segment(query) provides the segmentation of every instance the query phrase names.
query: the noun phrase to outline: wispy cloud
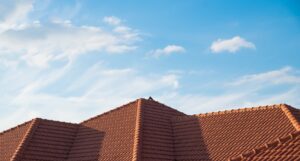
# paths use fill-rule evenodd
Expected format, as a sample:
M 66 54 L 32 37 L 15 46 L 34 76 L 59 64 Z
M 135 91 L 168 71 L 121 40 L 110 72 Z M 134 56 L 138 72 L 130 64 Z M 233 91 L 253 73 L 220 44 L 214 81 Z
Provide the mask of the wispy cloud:
M 230 39 L 219 39 L 215 41 L 211 44 L 210 49 L 213 53 L 217 53 L 226 52 L 234 53 L 238 51 L 243 48 L 254 49 L 256 48 L 254 44 L 254 43 L 247 41 L 239 36 L 236 36 Z
M 26 15 L 32 8 L 32 4 L 27 3 L 20 7 L 19 5 L 15 7 L 15 12 L 4 17 L 4 21 L 0 22 L 0 28 L 2 25 L 2 32 L 0 32 L 0 51 L 2 55 L 10 55 L 14 54 L 29 65 L 39 67 L 47 67 L 50 61 L 73 59 L 79 55 L 89 53 L 93 51 L 112 53 L 124 53 L 137 49 L 136 42 L 141 39 L 138 32 L 126 26 L 118 26 L 110 31 L 104 31 L 98 26 L 91 26 L 87 25 L 83 26 L 74 25 L 70 20 L 63 20 L 65 21 L 58 20 L 42 23 L 36 20 L 35 21 L 23 20 Z M 17 19 L 19 14 L 25 14 L 25 16 L 20 16 L 21 19 Z M 22 9 L 27 8 L 26 12 Z M 14 17 L 14 20 L 13 20 L 9 17 Z M 1 61 L 8 64 L 7 61 Z M 6 21 L 7 18 L 10 22 Z
M 246 75 L 233 82 L 229 83 L 229 85 L 234 86 L 239 86 L 247 84 L 252 84 L 256 85 L 259 84 L 263 85 L 266 84 L 270 85 L 283 84 L 294 84 L 299 83 L 300 85 L 300 77 L 294 74 L 294 69 L 290 67 L 285 67 L 278 70 L 269 71 L 264 73 L 254 74 L 250 75 Z
M 25 0 L 23 1 L 1 1 L 0 8 L 1 8 L 0 13 L 0 33 L 10 29 L 14 29 L 16 30 L 21 29 L 27 26 L 27 18 L 28 14 L 32 11 L 33 7 L 33 1 L 31 0 Z
M 212 111 L 228 108 L 285 102 L 296 106 L 300 106 L 299 98 L 300 94 L 299 78 L 300 79 L 298 68 L 285 67 L 271 71 L 242 75 L 235 79 L 218 81 L 208 85 L 211 91 L 208 93 L 198 88 L 192 89 L 181 89 L 186 87 L 184 80 L 186 76 L 195 75 L 201 77 L 202 72 L 197 71 L 187 72 L 181 69 L 175 69 L 168 72 L 161 71 L 157 72 L 147 72 L 135 66 L 127 65 L 114 66 L 115 60 L 102 58 L 98 54 L 106 53 L 127 53 L 138 48 L 138 43 L 142 38 L 137 30 L 125 24 L 121 18 L 109 16 L 103 19 L 107 26 L 87 25 L 80 25 L 67 19 L 31 19 L 30 15 L 36 11 L 33 1 L 0 1 L 0 93 L 0 131 L 16 125 L 34 117 L 38 117 L 77 122 L 103 112 L 137 98 L 152 96 L 159 101 L 188 113 L 196 113 Z M 238 36 L 228 40 L 218 40 L 212 44 L 212 52 L 236 52 L 242 48 L 249 48 L 254 49 L 255 45 Z M 174 54 L 183 53 L 187 50 L 181 45 L 167 45 L 149 52 L 149 56 L 156 58 Z M 2 3 L 12 3 L 9 7 L 1 7 Z M 202 83 L 197 82 L 193 85 L 203 87 Z M 188 84 L 194 80 L 187 80 Z M 211 80 L 215 79 L 211 74 Z
M 232 80 L 226 80 L 210 85 L 210 90 L 218 90 L 219 92 L 215 94 L 210 94 L 201 92 L 184 94 L 178 91 L 174 91 L 173 93 L 168 93 L 164 95 L 160 95 L 159 99 L 168 104 L 190 114 L 215 111 L 235 108 L 248 107 L 273 104 L 286 103 L 290 104 L 296 107 L 300 107 L 300 102 L 298 98 L 300 97 L 300 79 L 299 70 L 289 67 L 285 67 L 278 69 L 254 74 L 244 75 Z
M 161 56 L 174 54 L 178 53 L 182 53 L 186 51 L 184 47 L 177 45 L 167 45 L 167 46 L 161 49 L 159 49 L 153 50 L 147 53 L 148 56 L 151 56 L 157 58 Z
M 6 115 L 10 116 L 9 118 L 5 117 L 0 117 L 0 121 L 6 124 L 1 124 L 0 129 L 7 128 L 34 117 L 40 117 L 68 121 L 79 121 L 90 117 L 96 113 L 101 113 L 122 104 L 140 97 L 147 97 L 156 93 L 168 93 L 178 89 L 179 85 L 179 77 L 174 74 L 160 74 L 156 75 L 150 74 L 145 75 L 141 72 L 135 69 L 130 68 L 122 69 L 106 67 L 98 63 L 84 70 L 84 72 L 71 77 L 75 80 L 69 80 L 64 86 L 60 87 L 60 83 L 67 79 L 70 71 L 74 70 L 72 65 L 67 65 L 62 68 L 48 69 L 46 72 L 44 68 L 39 72 L 35 73 L 27 69 L 18 68 L 19 73 L 14 73 L 15 77 L 23 79 L 19 81 L 14 80 L 14 86 L 8 84 L 13 78 L 9 73 L 14 70 L 10 68 L 0 81 L 0 86 L 9 85 L 1 90 L 0 99 L 0 111 L 4 111 Z M 58 91 L 50 92 L 53 87 Z M 24 72 L 29 72 L 25 78 Z

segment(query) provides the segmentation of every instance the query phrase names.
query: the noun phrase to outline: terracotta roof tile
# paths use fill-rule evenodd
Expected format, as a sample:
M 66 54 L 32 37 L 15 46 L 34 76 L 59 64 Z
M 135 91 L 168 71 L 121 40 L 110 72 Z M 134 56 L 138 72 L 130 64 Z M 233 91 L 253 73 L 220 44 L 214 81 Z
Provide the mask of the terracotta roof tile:
M 288 161 L 293 160 L 300 160 L 300 131 L 296 131 L 296 132 L 291 133 L 288 135 L 281 138 L 279 138 L 272 142 L 267 143 L 259 147 L 255 148 L 250 151 L 246 152 L 243 153 L 238 156 L 230 158 L 229 161 L 237 161 L 252 160 L 256 161 L 257 160 L 279 160 L 284 161 L 284 160 Z
M 150 161 L 211 160 L 244 159 L 254 159 L 259 160 L 270 159 L 289 160 L 299 158 L 299 138 L 297 131 L 299 128 L 300 111 L 285 104 L 268 106 L 263 106 L 255 108 L 247 108 L 189 116 L 156 101 L 152 99 L 139 99 L 102 114 L 89 119 L 79 124 L 75 124 L 41 119 L 35 119 L 4 132 L 0 133 L 0 160 L 13 160 L 32 161 L 36 160 L 51 161 L 62 161 L 66 160 L 75 161 L 116 160 L 132 160 L 137 161 L 141 160 Z M 289 133 L 294 137 L 282 137 Z
M 142 130 L 141 128 L 142 136 L 142 147 L 141 145 L 142 151 L 142 160 L 174 160 L 174 147 L 173 132 L 171 120 L 170 118 L 174 116 L 185 116 L 185 114 L 153 100 L 147 100 L 143 99 L 143 105 L 141 106 L 142 118 Z
M 68 160 L 76 161 L 91 160 L 130 160 L 133 158 L 134 148 L 134 139 L 136 136 L 136 132 L 135 130 L 137 122 L 138 117 L 138 101 L 135 101 L 128 104 L 122 106 L 116 109 L 97 116 L 91 119 L 85 121 L 81 123 L 75 141 L 71 150 L 69 156 Z
M 76 133 L 78 126 L 77 124 L 66 123 L 64 122 L 53 121 L 42 119 L 36 119 L 36 123 L 32 132 L 31 136 L 27 139 L 28 141 L 27 145 L 23 149 L 20 155 L 16 160 L 53 160 L 53 161 L 58 160 L 66 160 L 70 149 L 73 143 Z
M 9 160 L 14 157 L 18 152 L 21 146 L 20 146 L 25 139 L 28 132 L 29 130 L 30 132 L 31 124 L 33 123 L 33 119 L 29 121 L 15 127 L 0 133 L 0 160 Z
M 175 145 L 177 160 L 182 160 L 206 156 L 206 160 L 225 160 L 230 157 L 234 156 L 246 151 L 266 142 L 268 142 L 292 132 L 297 131 L 293 123 L 283 110 L 281 105 L 275 105 L 271 106 L 266 106 L 255 108 L 246 108 L 228 111 L 218 112 L 196 115 L 190 118 L 186 117 L 182 119 L 173 120 L 175 126 L 174 131 L 176 135 L 175 139 L 176 143 Z

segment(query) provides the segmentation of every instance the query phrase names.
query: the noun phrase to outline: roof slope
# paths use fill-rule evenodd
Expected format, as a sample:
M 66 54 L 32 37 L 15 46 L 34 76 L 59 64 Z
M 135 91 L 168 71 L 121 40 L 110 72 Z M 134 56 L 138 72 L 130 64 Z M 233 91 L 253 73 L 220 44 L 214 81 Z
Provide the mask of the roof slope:
M 95 117 L 81 123 L 73 146 L 69 155 L 69 160 L 75 161 L 90 160 L 174 160 L 173 137 L 172 128 L 170 118 L 173 116 L 183 116 L 184 114 L 153 100 L 139 99 L 135 101 L 108 112 Z
M 174 134 L 174 146 L 175 156 L 176 160 L 180 161 L 183 160 L 210 160 L 206 147 L 207 146 L 202 135 L 202 134 L 199 123 L 199 118 L 195 116 L 187 116 L 185 117 L 177 117 L 172 119 L 173 128 Z
M 68 160 L 76 161 L 99 160 L 131 160 L 133 157 L 135 132 L 138 110 L 138 100 L 130 103 L 113 110 L 90 119 L 81 123 L 75 141 L 71 150 L 69 156 Z
M 9 160 L 14 157 L 14 155 L 19 148 L 20 150 L 20 146 L 19 146 L 25 138 L 27 133 L 30 129 L 31 125 L 33 122 L 33 120 L 26 122 L 13 128 L 0 133 L 0 160 Z
M 229 161 L 239 161 L 254 160 L 252 161 L 261 160 L 279 160 L 284 161 L 284 160 L 288 161 L 293 160 L 300 160 L 300 131 L 296 131 L 284 137 L 276 139 L 276 141 L 271 142 L 257 148 L 255 148 L 250 151 L 243 153 L 239 156 L 230 158 Z
M 281 160 L 293 157 L 300 157 L 299 150 L 299 135 L 300 126 L 299 121 L 300 115 L 300 111 L 287 105 L 278 105 L 249 108 L 195 115 L 187 115 L 151 99 L 138 99 L 115 109 L 89 119 L 79 124 L 75 124 L 41 119 L 37 118 L 9 130 L 0 133 L 0 160 L 27 161 L 34 161 L 38 160 L 49 161 L 79 161 L 112 160 L 155 161 L 214 160 L 219 161 L 234 157 L 233 159 L 261 159 L 278 157 L 278 154 L 282 156 Z M 255 148 L 265 144 L 267 148 Z M 292 137 L 288 137 L 280 138 L 290 133 Z M 279 138 L 279 142 L 268 143 Z
M 39 119 L 35 119 L 35 124 L 32 126 L 30 134 L 26 139 L 26 146 L 23 147 L 22 151 L 18 151 L 18 156 L 13 160 L 32 161 L 40 160 L 47 161 L 55 161 L 59 160 L 61 161 L 66 160 L 71 147 L 75 137 L 78 125 L 74 124 L 47 120 L 37 118 Z
M 143 99 L 141 107 L 141 126 L 142 124 L 140 137 L 142 138 L 140 147 L 142 150 L 141 159 L 146 161 L 153 160 L 158 160 L 162 161 L 173 160 L 175 159 L 174 154 L 174 148 L 173 131 L 171 122 L 171 118 L 175 116 L 185 116 L 185 114 L 153 100 L 147 100 Z
M 280 137 L 292 132 L 296 131 L 296 124 L 295 120 L 290 120 L 292 117 L 291 113 L 287 114 L 283 109 L 287 110 L 285 105 L 276 105 L 272 106 L 267 106 L 255 108 L 250 108 L 204 114 L 196 115 L 198 118 L 193 117 L 173 120 L 175 127 L 174 125 L 175 141 L 176 139 L 175 149 L 178 156 L 176 160 L 198 159 L 217 160 L 226 160 L 230 157 L 238 155 L 243 152 Z

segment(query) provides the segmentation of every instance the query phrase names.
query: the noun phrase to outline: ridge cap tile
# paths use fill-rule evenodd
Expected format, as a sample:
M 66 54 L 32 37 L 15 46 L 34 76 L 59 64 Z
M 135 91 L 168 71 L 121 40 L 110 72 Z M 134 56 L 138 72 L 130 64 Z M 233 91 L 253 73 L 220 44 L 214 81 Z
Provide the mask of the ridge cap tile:
M 62 121 L 58 120 L 60 121 L 56 120 L 41 118 L 36 118 L 42 121 L 51 122 L 60 123 L 72 125 L 80 125 L 77 123 L 63 121 Z
M 32 138 L 39 126 L 43 122 L 53 122 L 61 125 L 66 123 L 66 127 L 72 127 L 72 125 L 76 126 L 75 135 L 72 145 L 67 154 L 67 159 L 69 159 L 69 155 L 77 137 L 80 126 L 85 126 L 83 124 L 106 115 L 113 112 L 121 109 L 125 107 L 132 106 L 131 109 L 136 109 L 135 120 L 135 125 L 133 125 L 134 131 L 133 139 L 133 143 L 132 160 L 137 161 L 142 159 L 142 154 L 143 146 L 142 148 L 143 127 L 143 123 L 146 106 L 145 104 L 149 103 L 151 106 L 158 106 L 154 109 L 158 112 L 160 108 L 166 108 L 170 109 L 185 115 L 172 116 L 168 118 L 171 122 L 179 120 L 188 121 L 189 118 L 198 118 L 205 117 L 228 114 L 235 113 L 239 113 L 253 111 L 275 109 L 281 109 L 276 112 L 281 112 L 282 115 L 288 117 L 287 124 L 289 120 L 296 129 L 297 130 L 283 137 L 279 137 L 271 142 L 266 142 L 265 144 L 244 152 L 237 156 L 229 157 L 228 160 L 233 161 L 241 160 L 253 157 L 253 155 L 266 152 L 270 149 L 275 148 L 284 144 L 289 144 L 289 141 L 300 138 L 300 126 L 297 118 L 299 112 L 293 109 L 299 110 L 286 104 L 278 104 L 261 106 L 253 107 L 248 107 L 228 110 L 224 110 L 205 113 L 196 114 L 192 115 L 187 115 L 175 109 L 157 101 L 153 99 L 148 99 L 140 98 L 135 100 L 117 107 L 101 114 L 97 115 L 79 123 L 72 123 L 68 122 L 45 119 L 39 118 L 35 118 L 7 130 L 0 132 L 0 136 L 8 132 L 21 127 L 27 125 L 25 129 L 25 133 L 20 136 L 20 140 L 15 151 L 11 157 L 11 161 L 17 161 L 21 159 L 25 153 L 24 152 Z M 294 128 L 289 124 L 292 130 Z M 266 134 L 265 136 L 270 136 L 270 134 Z M 150 118 L 152 115 L 147 116 Z M 295 116 L 294 111 L 297 115 Z M 152 104 L 149 102 L 153 102 Z
M 110 113 L 121 109 L 128 106 L 129 105 L 139 102 L 137 101 L 144 98 L 140 98 L 138 99 L 137 99 L 128 103 L 122 105 L 117 107 L 118 108 L 114 108 L 110 110 L 100 114 L 92 117 L 79 123 L 80 124 L 81 124 L 91 121 L 95 119 L 106 115 Z
M 133 141 L 134 139 L 133 148 L 133 156 L 132 160 L 134 161 L 138 161 L 141 160 L 142 140 L 142 131 L 142 117 L 143 117 L 142 113 L 143 101 L 145 99 L 138 99 L 137 102 L 137 107 L 136 122 L 134 136 Z
M 210 116 L 226 114 L 234 113 L 238 113 L 252 111 L 265 110 L 270 109 L 281 108 L 279 107 L 283 104 L 275 104 L 273 105 L 258 106 L 254 107 L 246 107 L 234 109 L 229 109 L 217 111 L 202 113 L 198 114 L 194 114 L 191 116 L 196 116 L 201 117 Z
M 294 109 L 299 110 L 297 109 L 292 107 L 286 104 L 281 104 L 280 107 L 281 109 L 287 117 L 291 123 L 295 128 L 297 131 L 300 130 L 300 124 L 297 120 L 293 113 L 291 112 L 291 108 L 292 110 Z
M 170 109 L 175 110 L 175 111 L 180 113 L 186 115 L 186 114 L 180 111 L 165 104 L 153 99 L 148 99 L 140 98 L 144 101 L 149 102 L 153 102 L 160 105 L 165 107 L 166 108 Z
M 34 118 L 32 119 L 31 119 L 22 123 L 17 125 L 13 127 L 8 129 L 1 132 L 0 131 L 0 136 L 5 134 L 6 133 L 19 128 L 31 123 L 33 121 L 36 119 L 40 119 L 38 118 Z
M 228 161 L 239 161 L 251 156 L 254 154 L 258 154 L 263 152 L 271 148 L 274 148 L 286 143 L 291 140 L 296 139 L 294 138 L 300 137 L 300 131 L 296 131 L 291 133 L 283 137 L 278 137 L 280 138 L 275 139 L 275 141 L 269 142 L 257 147 L 252 149 L 252 150 L 244 152 L 238 156 L 232 157 L 229 158 Z
M 36 118 L 32 120 L 30 125 L 23 137 L 16 149 L 15 153 L 13 155 L 10 160 L 12 161 L 16 161 L 20 160 L 24 151 L 24 148 L 26 148 L 26 144 L 28 144 L 38 126 L 40 119 L 41 118 Z

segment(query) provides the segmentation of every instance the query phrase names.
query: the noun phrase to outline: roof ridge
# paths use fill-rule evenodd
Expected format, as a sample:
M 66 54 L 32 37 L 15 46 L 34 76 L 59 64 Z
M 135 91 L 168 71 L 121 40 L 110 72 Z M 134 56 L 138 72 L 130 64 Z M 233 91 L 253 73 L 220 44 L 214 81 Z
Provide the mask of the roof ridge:
M 277 138 L 275 141 L 269 142 L 264 144 L 264 145 L 254 148 L 251 150 L 243 153 L 238 156 L 232 157 L 227 160 L 230 161 L 240 161 L 246 158 L 256 154 L 260 153 L 268 149 L 269 148 L 274 148 L 289 141 L 294 139 L 298 137 L 300 137 L 300 131 L 295 131 L 291 133 L 290 133 L 287 135 L 286 136 Z
M 204 117 L 209 116 L 225 114 L 233 113 L 244 112 L 253 111 L 269 109 L 280 108 L 280 106 L 283 104 L 275 104 L 271 105 L 260 106 L 252 107 L 247 107 L 235 109 L 228 110 L 224 110 L 215 112 L 211 112 L 196 114 L 190 116 L 193 116 Z
M 70 124 L 75 125 L 79 125 L 76 123 L 69 122 L 63 121 L 61 121 L 49 119 L 42 118 L 38 118 L 39 120 L 46 121 L 54 122 L 61 123 Z
M 79 123 L 79 124 L 86 123 L 87 122 L 103 116 L 115 111 L 119 110 L 129 105 L 136 103 L 139 99 L 132 101 L 128 103 L 122 105 L 116 108 L 110 110 L 101 114 L 97 115 L 86 120 Z
M 23 123 L 8 129 L 1 132 L 0 131 L 0 135 L 2 135 L 13 130 L 21 127 L 24 126 L 29 123 L 35 120 L 36 119 L 47 121 L 49 121 L 63 123 L 77 125 L 79 124 L 75 123 L 62 121 L 53 120 L 49 119 L 41 118 L 36 117 L 38 118 L 34 118 L 28 121 L 24 122 Z
M 300 125 L 299 123 L 291 111 L 291 109 L 292 107 L 286 104 L 282 104 L 281 107 L 282 110 L 290 121 L 291 123 L 295 128 L 295 129 L 299 131 L 300 129 Z
M 29 123 L 35 119 L 37 119 L 35 118 L 33 119 L 32 119 L 23 123 L 8 129 L 1 132 L 0 131 L 0 135 L 2 135 L 13 130 L 21 127 L 24 126 Z
M 185 114 L 186 116 L 186 114 L 178 110 L 167 105 L 155 100 L 151 98 L 152 99 L 147 99 L 141 98 L 146 101 L 154 102 L 163 106 L 169 109 L 170 109 L 174 110 L 182 114 Z
M 31 121 L 30 127 L 27 130 L 25 134 L 17 147 L 15 152 L 11 158 L 10 160 L 12 161 L 16 161 L 20 160 L 20 158 L 23 152 L 26 145 L 30 140 L 34 132 L 38 125 L 40 118 L 36 118 L 32 120 Z
M 134 139 L 133 156 L 132 161 L 137 161 L 141 160 L 141 147 L 142 141 L 141 143 L 142 136 L 141 138 L 142 122 L 142 107 L 143 99 L 138 99 L 137 102 L 137 109 L 136 122 L 134 135 Z

